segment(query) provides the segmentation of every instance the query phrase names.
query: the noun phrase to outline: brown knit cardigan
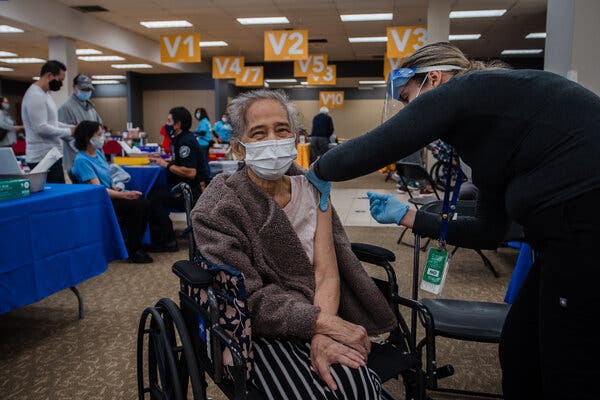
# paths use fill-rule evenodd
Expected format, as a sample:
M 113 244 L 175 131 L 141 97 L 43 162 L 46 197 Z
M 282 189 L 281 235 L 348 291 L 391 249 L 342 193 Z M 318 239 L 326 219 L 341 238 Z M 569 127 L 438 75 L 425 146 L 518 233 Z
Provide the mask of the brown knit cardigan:
M 222 173 L 216 176 L 198 200 L 192 212 L 194 236 L 202 255 L 214 263 L 230 265 L 244 274 L 254 334 L 260 336 L 311 340 L 319 308 L 313 305 L 315 286 L 314 269 L 285 213 L 272 197 L 255 185 L 244 169 L 230 175 Z M 363 326 L 371 336 L 391 331 L 397 322 L 391 308 L 351 250 L 351 246 L 338 217 L 334 210 L 332 218 L 334 241 L 340 277 L 340 304 L 338 314 L 343 319 Z M 301 174 L 302 170 L 294 164 L 286 174 L 293 175 Z

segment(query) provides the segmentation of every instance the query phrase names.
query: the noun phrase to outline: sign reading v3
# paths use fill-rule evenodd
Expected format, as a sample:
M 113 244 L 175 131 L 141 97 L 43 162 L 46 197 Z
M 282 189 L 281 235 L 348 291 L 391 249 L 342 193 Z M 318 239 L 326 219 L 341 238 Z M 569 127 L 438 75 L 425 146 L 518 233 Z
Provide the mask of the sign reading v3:
M 264 82 L 263 81 L 264 75 L 263 66 L 246 66 L 242 68 L 242 72 L 236 79 L 235 86 L 263 86 Z
M 167 34 L 160 36 L 160 40 L 161 62 L 200 62 L 201 58 L 200 45 L 199 47 L 200 38 L 200 34 Z
M 308 30 L 279 30 L 275 31 L 264 31 L 264 61 L 270 61 L 304 60 L 308 58 Z
M 307 59 L 303 60 L 294 60 L 294 77 L 306 77 L 310 74 L 322 74 L 327 66 L 328 58 L 327 54 L 310 54 Z
M 319 91 L 319 108 L 324 106 L 330 109 L 337 108 L 343 108 L 344 102 L 344 91 Z
M 425 45 L 427 38 L 427 31 L 425 26 L 407 26 L 403 27 L 387 27 L 387 46 L 386 51 L 388 57 L 393 58 L 407 57 L 417 50 Z
M 307 81 L 308 85 L 336 85 L 336 65 L 327 65 L 324 72 L 320 74 L 309 74 L 307 77 Z
M 231 79 L 239 77 L 243 70 L 245 60 L 243 56 L 214 56 L 212 60 L 212 79 Z

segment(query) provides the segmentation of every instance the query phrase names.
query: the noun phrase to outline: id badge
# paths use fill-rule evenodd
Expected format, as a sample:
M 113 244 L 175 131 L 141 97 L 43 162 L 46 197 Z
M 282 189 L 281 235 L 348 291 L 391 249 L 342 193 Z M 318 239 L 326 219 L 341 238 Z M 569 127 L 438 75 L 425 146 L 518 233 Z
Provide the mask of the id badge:
M 430 247 L 428 251 L 427 259 L 423 273 L 420 288 L 426 291 L 437 295 L 441 293 L 445 280 L 449 266 L 450 259 L 450 255 L 447 250 L 434 247 Z

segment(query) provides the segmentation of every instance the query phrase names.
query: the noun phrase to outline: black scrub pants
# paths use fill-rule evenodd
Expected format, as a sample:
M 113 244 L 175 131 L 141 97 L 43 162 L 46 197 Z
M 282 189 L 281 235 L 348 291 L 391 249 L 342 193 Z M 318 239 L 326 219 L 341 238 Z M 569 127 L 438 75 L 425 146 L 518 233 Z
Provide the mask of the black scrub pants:
M 524 224 L 527 239 L 539 254 L 508 315 L 503 330 L 499 350 L 503 376 L 503 391 L 505 400 L 523 399 L 566 400 L 600 399 L 600 333 L 594 328 L 600 319 L 600 247 L 598 243 L 600 239 L 600 190 L 595 190 L 559 205 L 547 208 L 528 218 Z
M 129 256 L 142 248 L 142 239 L 148 222 L 149 204 L 148 200 L 142 197 L 133 200 L 121 199 L 111 199 L 115 212 L 126 231 L 126 244 Z
M 173 229 L 173 225 L 169 215 L 172 209 L 182 210 L 184 207 L 184 198 L 180 195 L 175 195 L 165 189 L 152 190 L 149 198 L 150 202 L 150 226 L 151 240 L 153 244 L 166 244 L 175 241 L 176 237 Z

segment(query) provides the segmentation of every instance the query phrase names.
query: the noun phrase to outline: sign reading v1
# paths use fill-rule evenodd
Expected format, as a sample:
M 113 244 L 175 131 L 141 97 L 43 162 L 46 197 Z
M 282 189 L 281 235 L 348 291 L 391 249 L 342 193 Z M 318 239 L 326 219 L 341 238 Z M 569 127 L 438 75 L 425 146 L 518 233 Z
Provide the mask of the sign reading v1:
M 243 56 L 214 56 L 212 60 L 212 75 L 213 79 L 229 79 L 238 78 L 242 74 L 245 60 Z
M 319 91 L 319 108 L 324 106 L 330 109 L 337 108 L 343 108 L 344 102 L 344 91 Z
M 201 58 L 200 45 L 199 47 L 200 38 L 200 34 L 168 34 L 160 36 L 160 42 L 161 62 L 200 62 Z
M 279 61 L 300 60 L 304 60 L 308 58 L 308 30 L 281 30 L 277 31 L 264 31 L 264 61 Z

